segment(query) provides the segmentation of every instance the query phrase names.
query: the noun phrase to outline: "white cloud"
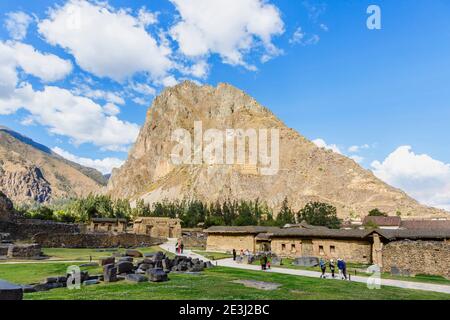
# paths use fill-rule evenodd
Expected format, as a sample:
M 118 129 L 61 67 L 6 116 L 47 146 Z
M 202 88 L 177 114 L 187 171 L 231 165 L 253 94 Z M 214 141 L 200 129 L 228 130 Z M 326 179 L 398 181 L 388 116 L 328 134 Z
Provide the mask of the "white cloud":
M 130 89 L 142 95 L 149 96 L 153 96 L 157 93 L 156 92 L 155 88 L 152 87 L 147 84 L 143 83 L 131 83 L 129 86 Z
M 333 144 L 329 145 L 322 139 L 319 138 L 312 141 L 314 144 L 320 148 L 324 148 L 328 150 L 330 150 L 336 153 L 341 154 L 343 154 L 342 153 L 337 145 Z
M 329 30 L 328 26 L 327 25 L 322 23 L 322 24 L 319 25 L 322 30 L 326 32 L 330 31 Z
M 64 60 L 53 54 L 44 54 L 34 49 L 32 46 L 18 42 L 13 42 L 9 41 L 5 42 L 0 42 L 0 98 L 10 97 L 17 85 L 19 80 L 17 72 L 18 67 L 26 73 L 35 76 L 46 82 L 49 82 L 64 79 L 72 70 L 72 65 L 70 61 Z
M 103 110 L 105 114 L 112 116 L 118 115 L 120 112 L 120 108 L 114 104 L 112 103 L 107 103 L 107 104 L 103 106 Z
M 144 25 L 152 22 L 148 11 L 142 11 L 138 17 L 133 16 L 126 10 L 116 10 L 102 2 L 93 3 L 79 0 L 71 0 L 61 7 L 56 6 L 50 10 L 49 17 L 38 24 L 38 29 L 40 33 L 49 44 L 61 46 L 70 52 L 75 58 L 78 65 L 85 70 L 99 77 L 108 77 L 117 81 L 122 81 L 139 72 L 146 72 L 154 79 L 166 78 L 168 70 L 172 68 L 170 57 L 171 52 L 170 48 L 164 45 L 159 45 L 155 39 L 146 31 Z
M 445 209 L 450 210 L 450 165 L 434 159 L 428 155 L 424 154 L 415 154 L 410 146 L 401 146 L 389 155 L 383 162 L 375 161 L 371 164 L 374 174 L 381 179 L 390 184 L 405 191 L 414 198 L 425 204 Z
M 158 20 L 157 17 L 157 13 L 154 13 L 149 11 L 144 7 L 143 7 L 139 10 L 138 15 L 138 20 L 142 25 L 142 26 L 146 27 L 150 25 L 156 24 Z
M 30 24 L 33 20 L 33 18 L 27 14 L 21 11 L 16 12 L 10 12 L 6 14 L 7 17 L 5 22 L 5 26 L 10 35 L 12 39 L 17 40 L 22 40 L 26 37 L 28 28 Z
M 290 44 L 294 44 L 301 43 L 305 36 L 305 33 L 303 32 L 301 27 L 298 27 L 293 34 L 290 40 L 289 41 Z
M 171 36 L 178 42 L 181 53 L 192 58 L 204 57 L 213 54 L 219 54 L 224 63 L 243 66 L 252 70 L 256 68 L 246 63 L 244 56 L 254 48 L 263 46 L 265 59 L 276 56 L 282 52 L 272 42 L 272 38 L 284 32 L 284 25 L 278 8 L 266 1 L 260 0 L 242 0 L 238 1 L 220 0 L 213 1 L 207 0 L 170 0 L 176 7 L 180 15 L 180 20 L 170 30 Z
M 72 90 L 73 93 L 77 95 L 82 95 L 90 98 L 96 100 L 100 100 L 98 99 L 104 100 L 110 103 L 121 105 L 125 105 L 125 100 L 122 98 L 121 93 L 117 92 L 108 91 L 97 89 L 93 89 L 85 84 L 81 84 L 76 87 L 76 88 Z
M 317 44 L 320 40 L 319 36 L 315 34 L 307 37 L 306 31 L 305 33 L 300 26 L 294 32 L 292 36 L 289 40 L 289 43 L 293 45 L 295 44 L 299 44 L 304 46 L 313 45 Z
M 41 79 L 45 82 L 51 82 L 63 79 L 72 72 L 72 65 L 70 61 L 62 59 L 55 55 L 51 54 L 41 53 L 31 46 L 23 43 L 16 42 L 10 44 L 14 51 L 15 58 L 18 64 L 26 73 L 37 77 Z
M 150 103 L 146 100 L 142 98 L 136 97 L 131 100 L 137 104 L 144 106 L 148 106 Z
M 116 158 L 110 158 L 110 157 L 102 159 L 94 159 L 79 157 L 62 149 L 58 147 L 55 147 L 51 150 L 66 159 L 84 166 L 97 169 L 99 171 L 104 174 L 108 174 L 111 173 L 113 168 L 119 168 L 124 162 L 123 160 Z
M 139 126 L 119 119 L 111 113 L 112 108 L 105 109 L 90 99 L 85 97 L 75 95 L 68 90 L 52 86 L 45 86 L 43 91 L 34 91 L 30 84 L 25 84 L 16 89 L 10 99 L 0 99 L 0 113 L 6 114 L 11 113 L 19 108 L 23 108 L 30 113 L 29 119 L 48 128 L 51 133 L 70 137 L 75 144 L 92 143 L 104 149 L 119 151 L 125 151 L 127 146 L 135 141 L 139 130 Z
M 364 145 L 354 145 L 348 148 L 348 151 L 354 153 L 360 152 L 360 151 L 364 149 L 368 149 L 371 147 L 367 144 L 362 144 Z

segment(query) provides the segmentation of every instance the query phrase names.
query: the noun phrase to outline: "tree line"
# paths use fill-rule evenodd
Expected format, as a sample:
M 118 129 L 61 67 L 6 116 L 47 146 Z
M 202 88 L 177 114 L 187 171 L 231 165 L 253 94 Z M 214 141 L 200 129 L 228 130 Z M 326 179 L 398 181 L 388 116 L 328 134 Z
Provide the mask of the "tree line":
M 288 199 L 284 199 L 276 216 L 267 204 L 258 200 L 248 201 L 227 200 L 222 202 L 206 203 L 199 200 L 185 200 L 171 201 L 165 200 L 155 203 L 151 207 L 142 200 L 138 200 L 133 208 L 127 199 L 114 199 L 105 195 L 90 195 L 84 198 L 62 201 L 49 205 L 41 205 L 18 208 L 26 218 L 48 220 L 70 223 L 85 223 L 94 218 L 125 218 L 131 221 L 137 217 L 165 217 L 181 219 L 182 227 L 189 228 L 200 226 L 206 227 L 215 226 L 246 226 L 250 225 L 269 226 L 280 226 L 305 221 L 311 225 L 326 226 L 330 228 L 339 228 L 342 222 L 337 216 L 336 208 L 326 203 L 314 202 L 309 203 L 299 211 L 294 211 L 289 204 Z

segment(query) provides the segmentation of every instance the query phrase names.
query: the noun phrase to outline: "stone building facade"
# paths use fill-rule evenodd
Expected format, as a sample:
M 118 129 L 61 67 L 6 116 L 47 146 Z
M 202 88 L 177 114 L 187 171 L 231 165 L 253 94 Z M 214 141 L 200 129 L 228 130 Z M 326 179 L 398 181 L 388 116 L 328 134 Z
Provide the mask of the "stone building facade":
M 140 217 L 135 220 L 133 226 L 133 233 L 143 235 L 148 235 L 157 238 L 182 238 L 181 223 L 181 219 L 176 219 L 160 217 Z
M 450 241 L 414 241 L 406 240 L 404 241 L 397 241 L 388 243 L 384 248 L 383 253 L 383 271 L 387 272 L 412 275 L 423 274 L 439 275 L 450 279 Z
M 385 271 L 390 272 L 392 267 L 403 269 L 408 267 L 411 273 L 440 274 L 447 276 L 448 270 L 450 270 L 450 255 L 449 248 L 450 230 L 446 229 L 432 230 L 388 230 L 384 229 L 368 230 L 335 230 L 320 228 L 315 229 L 295 228 L 238 227 L 212 227 L 204 231 L 208 234 L 206 251 L 228 251 L 244 249 L 253 253 L 270 251 L 280 257 L 296 258 L 301 257 L 322 257 L 326 259 L 333 259 L 342 258 L 349 262 L 367 264 L 378 264 Z
M 90 232 L 98 233 L 97 232 L 103 233 L 107 232 L 122 233 L 128 232 L 127 231 L 128 222 L 127 219 L 103 218 L 91 218 L 90 223 L 86 229 Z

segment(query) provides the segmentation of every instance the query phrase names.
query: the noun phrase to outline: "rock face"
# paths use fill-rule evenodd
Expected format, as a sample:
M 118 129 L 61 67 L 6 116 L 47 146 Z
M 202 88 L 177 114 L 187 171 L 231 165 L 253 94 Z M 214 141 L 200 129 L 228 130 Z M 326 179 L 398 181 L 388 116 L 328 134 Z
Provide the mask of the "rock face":
M 107 182 L 102 174 L 94 169 L 87 168 L 67 160 L 58 155 L 48 148 L 7 128 L 0 126 L 0 191 L 2 191 L 12 200 L 16 203 L 26 203 L 33 202 L 44 203 L 53 199 L 87 195 L 100 189 Z
M 10 221 L 14 219 L 15 215 L 12 201 L 2 192 L 0 190 L 0 221 Z
M 149 204 L 166 199 L 197 199 L 208 202 L 212 202 L 230 199 L 254 200 L 258 198 L 266 202 L 270 207 L 278 209 L 286 195 L 294 209 L 299 209 L 312 200 L 329 203 L 337 207 L 338 215 L 343 218 L 351 214 L 365 216 L 371 209 L 378 208 L 394 216 L 399 210 L 403 215 L 438 216 L 447 214 L 443 211 L 423 206 L 409 197 L 403 192 L 384 183 L 349 158 L 318 147 L 294 130 L 287 127 L 268 110 L 243 92 L 227 84 L 220 84 L 216 87 L 206 86 L 197 86 L 189 81 L 165 90 L 156 100 L 148 111 L 146 120 L 126 163 L 120 169 L 114 170 L 106 191 L 114 197 L 128 198 L 132 200 L 143 199 Z M 203 132 L 209 129 L 217 129 L 224 133 L 226 129 L 279 129 L 280 140 L 280 161 L 278 174 L 272 175 L 261 175 L 261 163 L 255 166 L 218 164 L 175 165 L 171 159 L 172 149 L 179 144 L 171 139 L 172 133 L 179 128 L 188 130 L 194 140 L 194 121 L 202 121 Z

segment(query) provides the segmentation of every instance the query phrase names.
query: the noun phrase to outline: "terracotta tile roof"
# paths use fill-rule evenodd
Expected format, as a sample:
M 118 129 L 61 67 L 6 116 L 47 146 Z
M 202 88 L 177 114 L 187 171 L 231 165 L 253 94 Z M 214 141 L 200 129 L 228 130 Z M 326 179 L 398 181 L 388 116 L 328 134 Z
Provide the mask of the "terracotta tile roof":
M 370 222 L 371 222 L 379 226 L 400 227 L 400 226 L 402 222 L 400 217 L 394 216 L 390 216 L 386 217 L 382 216 L 366 216 L 363 221 L 363 225 L 365 225 Z

